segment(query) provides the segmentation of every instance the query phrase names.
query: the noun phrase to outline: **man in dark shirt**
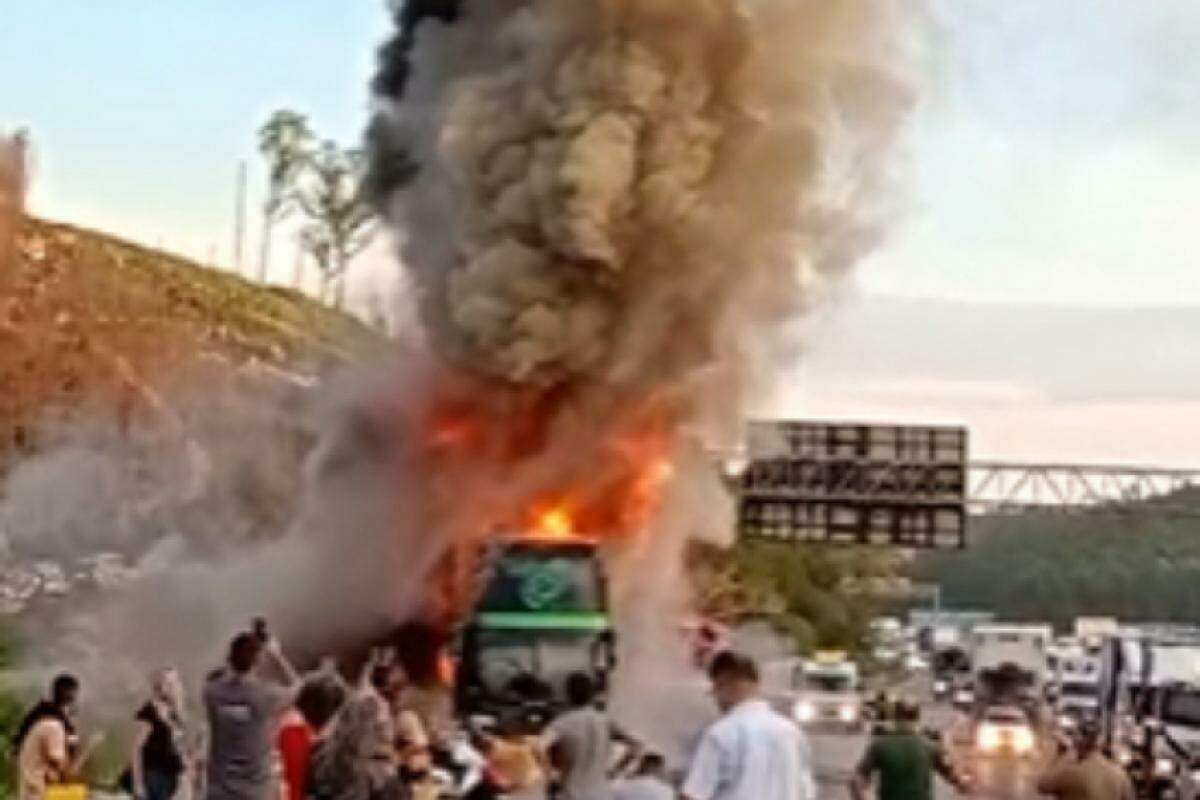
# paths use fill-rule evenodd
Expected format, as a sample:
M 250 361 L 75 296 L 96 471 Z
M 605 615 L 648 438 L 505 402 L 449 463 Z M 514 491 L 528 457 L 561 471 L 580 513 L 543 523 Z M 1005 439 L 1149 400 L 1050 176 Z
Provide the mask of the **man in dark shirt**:
M 204 686 L 203 697 L 209 723 L 209 754 L 207 766 L 207 800 L 275 800 L 278 796 L 274 772 L 274 740 L 282 715 L 294 703 L 298 679 L 276 642 L 252 633 L 243 633 L 236 636 L 230 646 L 227 666 L 211 675 Z M 253 671 L 263 653 L 272 660 L 284 678 L 283 685 L 273 684 L 256 677 Z
M 920 712 L 918 706 L 910 701 L 899 701 L 894 705 L 895 727 L 873 738 L 851 781 L 851 794 L 854 800 L 865 800 L 870 782 L 876 781 L 878 800 L 934 800 L 933 777 L 936 772 L 958 790 L 965 791 L 965 786 L 949 764 L 941 747 L 917 730 Z

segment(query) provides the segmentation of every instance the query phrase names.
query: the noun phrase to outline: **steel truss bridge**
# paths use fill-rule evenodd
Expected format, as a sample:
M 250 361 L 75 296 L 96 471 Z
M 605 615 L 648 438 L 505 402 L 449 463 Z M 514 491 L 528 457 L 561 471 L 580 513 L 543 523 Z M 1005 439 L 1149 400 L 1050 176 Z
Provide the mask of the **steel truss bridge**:
M 1026 513 L 1030 512 L 1127 514 L 1200 517 L 1200 470 L 1149 466 L 1014 463 L 989 461 L 968 462 L 967 506 L 971 512 L 981 514 Z

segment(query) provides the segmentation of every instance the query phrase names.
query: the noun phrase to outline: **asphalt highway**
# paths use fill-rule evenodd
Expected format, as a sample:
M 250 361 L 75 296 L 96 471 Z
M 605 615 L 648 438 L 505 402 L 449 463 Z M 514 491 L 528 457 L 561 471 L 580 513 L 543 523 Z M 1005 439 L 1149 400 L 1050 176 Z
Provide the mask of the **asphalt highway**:
M 937 781 L 936 800 L 946 800 L 962 796 L 984 800 L 1036 800 L 1041 797 L 1033 788 L 1044 761 L 1043 756 L 1021 759 L 1006 757 L 979 757 L 971 746 L 965 721 L 947 705 L 935 703 L 926 695 L 915 699 L 922 701 L 922 727 L 940 731 L 956 766 L 970 778 L 973 789 L 966 795 L 962 795 L 942 781 Z M 845 800 L 849 797 L 848 782 L 868 743 L 868 733 L 854 734 L 823 731 L 809 731 L 809 737 L 813 748 L 819 789 L 819 800 Z

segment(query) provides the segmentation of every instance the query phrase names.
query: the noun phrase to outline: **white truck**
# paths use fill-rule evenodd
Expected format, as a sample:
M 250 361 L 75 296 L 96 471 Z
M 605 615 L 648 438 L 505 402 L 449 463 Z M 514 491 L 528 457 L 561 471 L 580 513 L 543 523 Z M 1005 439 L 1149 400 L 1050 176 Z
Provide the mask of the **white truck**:
M 980 713 L 992 705 L 1021 706 L 1035 719 L 1041 708 L 1042 693 L 1048 677 L 1048 652 L 1053 640 L 1053 630 L 1049 624 L 989 624 L 975 627 L 970 634 L 969 649 L 972 671 L 976 711 Z
M 1193 636 L 1177 636 L 1144 630 L 1125 630 L 1107 640 L 1102 657 L 1101 708 L 1102 718 L 1110 746 L 1129 771 L 1140 791 L 1149 796 L 1158 796 L 1169 790 L 1185 798 L 1200 797 L 1200 785 L 1194 767 L 1200 762 L 1200 638 Z
M 811 659 L 792 658 L 774 661 L 764 665 L 764 688 L 775 704 L 790 715 L 803 727 L 815 729 L 833 729 L 851 732 L 860 732 L 864 725 L 860 678 L 857 665 L 840 652 L 819 652 Z
M 1098 719 L 1101 689 L 1101 658 L 1091 648 L 1082 644 L 1075 644 L 1059 648 L 1056 654 L 1053 671 L 1055 708 L 1059 728 L 1067 731 L 1075 729 L 1085 719 Z
M 1119 633 L 1119 623 L 1116 618 L 1108 617 L 1079 617 L 1074 620 L 1074 639 L 1083 647 L 1091 652 L 1098 652 L 1106 639 Z

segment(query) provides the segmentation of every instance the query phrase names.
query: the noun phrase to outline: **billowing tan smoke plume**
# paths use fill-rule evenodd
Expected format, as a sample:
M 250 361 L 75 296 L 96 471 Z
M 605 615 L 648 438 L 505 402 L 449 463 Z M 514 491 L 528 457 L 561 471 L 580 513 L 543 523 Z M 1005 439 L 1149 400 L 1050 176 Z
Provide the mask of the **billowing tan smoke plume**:
M 783 326 L 878 238 L 888 151 L 909 103 L 901 75 L 913 0 L 412 0 L 397 13 L 401 32 L 384 50 L 369 141 L 374 152 L 370 187 L 398 239 L 424 325 L 426 351 L 405 357 L 400 379 L 349 403 L 311 459 L 308 487 L 289 536 L 251 553 L 199 563 L 177 558 L 129 596 L 104 608 L 94 629 L 125 652 L 211 664 L 223 634 L 258 612 L 269 615 L 284 640 L 329 648 L 393 624 L 428 598 L 428 572 L 456 542 L 565 515 L 578 533 L 614 537 L 614 591 L 623 649 L 619 696 L 636 696 L 638 680 L 654 675 L 685 608 L 681 551 L 688 536 L 730 536 L 729 500 L 702 448 L 713 433 L 736 436 L 741 410 L 778 363 Z
M 766 321 L 784 318 L 808 300 L 824 278 L 842 272 L 875 234 L 872 195 L 880 175 L 880 157 L 908 106 L 889 52 L 904 29 L 898 4 L 845 0 L 837 2 L 702 0 L 463 3 L 460 21 L 448 27 L 429 20 L 415 30 L 405 100 L 386 104 L 375 127 L 376 138 L 408 152 L 418 171 L 409 189 L 384 195 L 385 213 L 407 239 L 404 261 L 417 274 L 421 306 L 437 348 L 460 365 L 513 383 L 545 386 L 584 381 L 627 387 L 661 387 L 714 363 L 738 369 L 738 350 L 761 346 Z
M 615 590 L 623 644 L 625 697 L 655 668 L 684 609 L 682 547 L 688 536 L 732 534 L 729 503 L 702 451 L 714 435 L 737 436 L 743 410 L 780 361 L 784 327 L 877 241 L 887 207 L 889 151 L 911 102 L 903 76 L 921 20 L 913 2 L 877 0 L 426 0 L 408 3 L 398 15 L 399 35 L 383 50 L 376 115 L 368 134 L 374 155 L 369 187 L 398 236 L 433 356 L 452 377 L 431 392 L 434 418 L 467 419 L 448 440 L 464 453 L 436 458 L 433 468 L 453 510 L 428 527 L 455 536 L 496 521 L 520 522 L 522 509 L 547 498 L 572 511 L 583 534 L 618 537 Z M 647 498 L 635 515 L 615 512 L 635 495 Z

